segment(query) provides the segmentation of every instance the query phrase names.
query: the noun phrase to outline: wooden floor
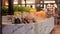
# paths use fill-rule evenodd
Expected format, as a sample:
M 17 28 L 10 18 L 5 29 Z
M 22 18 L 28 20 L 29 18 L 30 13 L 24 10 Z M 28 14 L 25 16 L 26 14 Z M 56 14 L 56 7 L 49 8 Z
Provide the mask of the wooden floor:
M 56 26 L 55 26 L 54 30 L 50 33 L 52 34 L 60 34 L 60 25 Z

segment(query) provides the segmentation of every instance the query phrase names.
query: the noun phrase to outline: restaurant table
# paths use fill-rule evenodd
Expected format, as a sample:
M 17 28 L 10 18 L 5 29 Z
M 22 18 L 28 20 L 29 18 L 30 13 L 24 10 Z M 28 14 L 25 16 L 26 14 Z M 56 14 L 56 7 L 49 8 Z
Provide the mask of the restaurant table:
M 44 20 L 40 21 L 36 23 L 24 24 L 14 24 L 8 23 L 10 24 L 6 23 L 2 23 L 2 34 L 50 34 L 50 33 L 54 27 L 54 17 L 49 17 L 51 18 L 47 18 Z

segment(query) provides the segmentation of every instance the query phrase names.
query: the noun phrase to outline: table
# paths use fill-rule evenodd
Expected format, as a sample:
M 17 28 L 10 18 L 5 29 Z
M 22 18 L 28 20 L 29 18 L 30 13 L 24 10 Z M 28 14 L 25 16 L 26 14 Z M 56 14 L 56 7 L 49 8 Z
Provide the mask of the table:
M 52 18 L 48 18 L 44 20 L 37 23 L 25 24 L 7 24 L 1 23 L 5 26 L 3 27 L 2 28 L 2 34 L 49 34 L 52 30 L 54 27 L 54 17 L 50 17 Z

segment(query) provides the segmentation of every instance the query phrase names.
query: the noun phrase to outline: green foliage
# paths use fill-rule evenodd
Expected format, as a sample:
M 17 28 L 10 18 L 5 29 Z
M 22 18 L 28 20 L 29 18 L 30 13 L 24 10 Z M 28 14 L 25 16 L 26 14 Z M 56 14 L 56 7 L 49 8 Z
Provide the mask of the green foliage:
M 37 9 L 35 8 L 29 8 L 35 10 Z
M 23 12 L 21 11 L 29 12 L 31 8 L 26 7 L 22 6 L 18 7 L 20 6 L 14 6 L 14 11 L 18 11 Z
M 15 11 L 18 11 L 19 7 L 19 5 L 18 7 L 17 5 L 13 7 L 14 12 Z
M 30 8 L 22 6 L 20 6 L 18 10 L 18 11 L 22 11 L 29 12 L 30 10 Z
M 18 11 L 24 11 L 24 7 L 22 6 L 21 5 L 18 9 Z
M 29 7 L 25 7 L 24 6 L 23 11 L 28 12 L 30 11 L 30 8 Z
M 8 9 L 4 6 L 2 8 L 2 13 L 6 13 Z

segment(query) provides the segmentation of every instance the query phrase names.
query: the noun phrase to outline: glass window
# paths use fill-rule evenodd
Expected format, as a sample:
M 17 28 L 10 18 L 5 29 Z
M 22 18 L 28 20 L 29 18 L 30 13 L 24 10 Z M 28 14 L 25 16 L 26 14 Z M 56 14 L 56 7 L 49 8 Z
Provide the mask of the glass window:
M 25 0 L 22 0 L 22 4 L 25 4 Z
M 35 3 L 35 0 L 26 0 L 27 2 L 27 4 Z
M 18 0 L 14 0 L 13 4 L 18 4 Z
M 26 3 L 27 8 L 28 7 L 31 7 L 32 4 L 32 8 L 35 8 L 35 0 L 22 0 L 22 4 L 20 5 L 25 6 Z M 25 1 L 26 1 L 27 2 L 25 2 Z

